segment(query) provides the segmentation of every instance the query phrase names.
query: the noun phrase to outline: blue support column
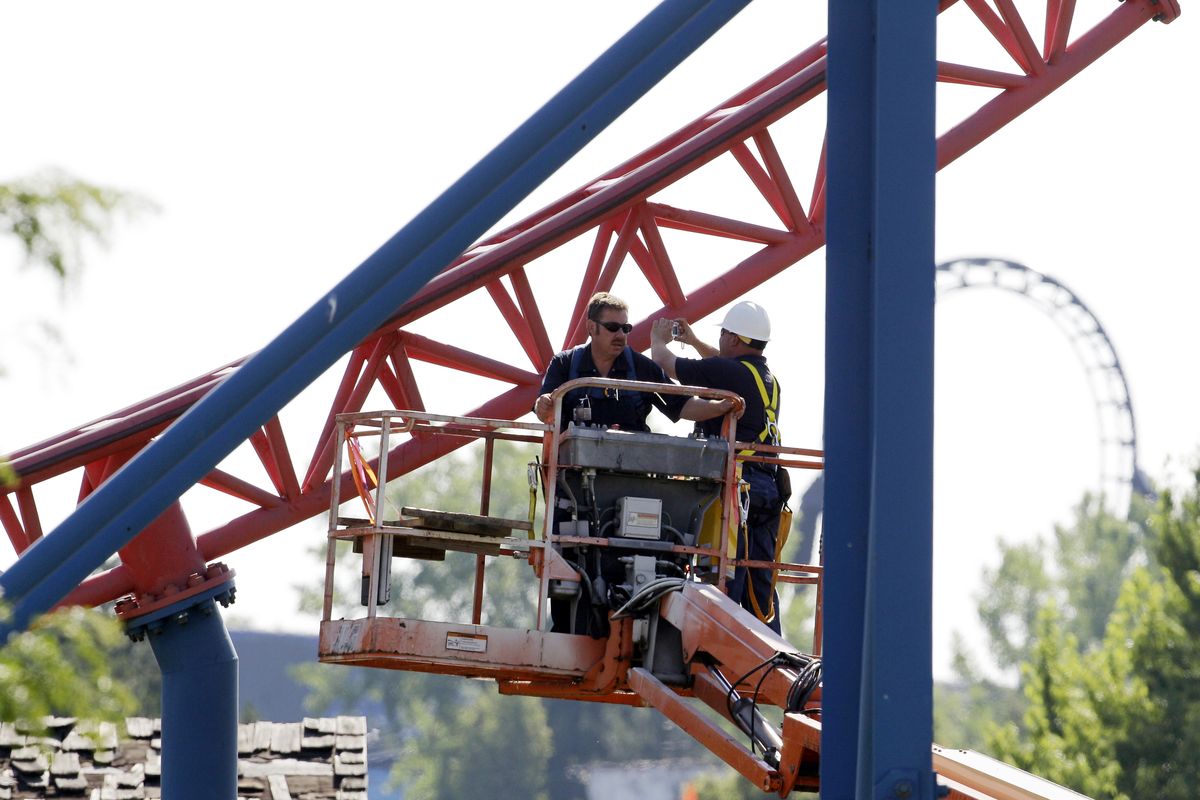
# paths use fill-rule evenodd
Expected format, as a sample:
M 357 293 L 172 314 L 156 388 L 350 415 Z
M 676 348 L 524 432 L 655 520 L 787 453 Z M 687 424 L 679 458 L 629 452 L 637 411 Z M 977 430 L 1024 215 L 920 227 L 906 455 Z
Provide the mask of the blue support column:
M 238 659 L 216 603 L 226 604 L 232 600 L 233 582 L 228 580 L 198 595 L 127 623 L 127 633 L 136 640 L 148 638 L 162 673 L 162 797 L 180 800 L 202 800 L 237 797 Z
M 826 456 L 824 526 L 826 569 L 821 795 L 825 800 L 933 798 L 935 790 L 931 768 L 932 710 L 931 642 L 932 550 L 933 315 L 934 297 L 933 222 L 936 148 L 934 118 L 936 0 L 893 4 L 883 0 L 831 0 L 829 4 L 829 86 L 825 443 Z
M 0 588 L 12 604 L 12 618 L 0 624 L 0 642 L 12 631 L 24 629 L 35 615 L 45 611 L 144 527 L 313 380 L 373 330 L 537 186 L 745 6 L 749 0 L 665 0 L 661 4 L 381 248 L 95 492 L 53 532 L 33 545 L 0 580 Z

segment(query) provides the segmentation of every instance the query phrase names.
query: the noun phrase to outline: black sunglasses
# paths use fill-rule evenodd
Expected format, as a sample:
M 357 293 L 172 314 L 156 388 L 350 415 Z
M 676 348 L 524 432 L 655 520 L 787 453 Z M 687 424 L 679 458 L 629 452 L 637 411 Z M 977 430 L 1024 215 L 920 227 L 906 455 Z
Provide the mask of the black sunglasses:
M 601 322 L 597 321 L 597 324 L 601 326 L 611 333 L 615 333 L 621 331 L 626 334 L 628 334 L 633 330 L 633 325 L 628 323 L 619 323 L 610 321 L 606 322 Z

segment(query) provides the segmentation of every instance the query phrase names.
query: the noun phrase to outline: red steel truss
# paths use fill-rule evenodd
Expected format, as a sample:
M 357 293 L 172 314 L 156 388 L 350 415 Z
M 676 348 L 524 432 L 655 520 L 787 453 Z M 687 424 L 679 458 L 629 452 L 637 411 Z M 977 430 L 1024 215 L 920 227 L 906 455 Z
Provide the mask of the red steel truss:
M 664 314 L 701 319 L 798 262 L 824 244 L 825 187 L 824 146 L 784 157 L 774 126 L 821 95 L 825 87 L 825 41 L 818 42 L 732 98 L 595 180 L 469 249 L 402 307 L 391 320 L 353 350 L 315 439 L 296 441 L 275 417 L 249 439 L 270 486 L 260 487 L 261 478 L 216 468 L 201 483 L 245 502 L 247 510 L 195 538 L 202 559 L 213 560 L 327 510 L 333 484 L 331 438 L 336 413 L 360 411 L 370 391 L 379 386 L 396 408 L 425 410 L 414 361 L 493 380 L 505 387 L 475 408 L 454 411 L 476 417 L 516 419 L 529 411 L 544 369 L 555 350 L 582 341 L 580 315 L 589 295 L 610 288 L 627 264 L 635 265 L 663 305 L 638 323 L 629 339 L 635 350 L 649 345 L 649 321 Z M 1175 0 L 1127 0 L 1085 32 L 1074 31 L 1076 0 L 1052 0 L 1024 17 L 1012 0 L 942 0 L 942 31 L 951 15 L 991 37 L 1008 57 L 1008 66 L 939 62 L 938 82 L 975 88 L 974 108 L 938 139 L 938 167 L 947 165 L 1045 97 L 1148 21 L 1171 22 L 1180 11 Z M 239 360 L 132 406 L 11 454 L 9 459 L 23 481 L 16 489 L 0 489 L 0 520 L 17 555 L 43 534 L 35 493 L 39 483 L 80 470 L 78 501 L 238 366 Z M 736 218 L 710 210 L 669 205 L 659 199 L 663 191 L 728 155 L 770 211 L 768 223 Z M 416 333 L 420 320 L 482 290 L 500 313 L 526 360 L 514 365 L 495 353 L 496 342 L 449 343 Z M 554 252 L 577 239 L 591 246 L 581 277 L 537 271 L 538 283 L 562 298 L 562 282 L 570 280 L 575 296 L 571 323 L 551 337 L 535 292 L 533 274 Z M 753 251 L 711 278 L 679 269 L 662 231 L 699 240 L 725 239 L 745 243 Z M 126 563 L 84 582 L 64 602 L 97 605 L 148 584 L 134 573 L 144 568 Z M 390 473 L 397 476 L 444 455 L 457 445 L 427 439 L 409 441 L 389 454 Z M 1045 11 L 1040 46 L 1026 20 Z M 300 470 L 292 456 L 301 452 L 311 453 Z M 339 477 L 349 492 L 349 474 Z

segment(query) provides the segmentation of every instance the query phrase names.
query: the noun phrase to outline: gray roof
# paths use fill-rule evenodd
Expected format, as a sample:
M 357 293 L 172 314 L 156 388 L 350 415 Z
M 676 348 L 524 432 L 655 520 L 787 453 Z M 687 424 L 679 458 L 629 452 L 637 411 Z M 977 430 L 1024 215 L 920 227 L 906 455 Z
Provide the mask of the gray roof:
M 48 716 L 38 723 L 0 722 L 0 800 L 76 797 L 91 800 L 136 800 L 161 797 L 161 755 L 160 720 L 138 717 L 125 719 L 124 724 Z M 334 718 L 309 718 L 293 723 L 258 722 L 238 725 L 238 796 L 255 800 L 367 800 L 366 718 L 341 716 Z

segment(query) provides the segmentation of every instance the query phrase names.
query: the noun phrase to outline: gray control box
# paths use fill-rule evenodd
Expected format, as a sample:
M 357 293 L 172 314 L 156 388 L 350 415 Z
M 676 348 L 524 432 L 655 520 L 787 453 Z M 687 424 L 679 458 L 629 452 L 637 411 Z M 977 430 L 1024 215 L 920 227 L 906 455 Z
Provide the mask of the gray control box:
M 634 432 L 601 428 L 571 426 L 562 434 L 559 456 L 559 465 L 644 474 L 704 478 L 715 480 L 723 480 L 728 450 L 728 442 L 718 439 L 696 439 L 649 432 Z
M 616 506 L 618 518 L 618 533 L 620 537 L 657 540 L 661 538 L 662 514 L 662 500 L 657 498 L 627 497 L 618 498 Z

